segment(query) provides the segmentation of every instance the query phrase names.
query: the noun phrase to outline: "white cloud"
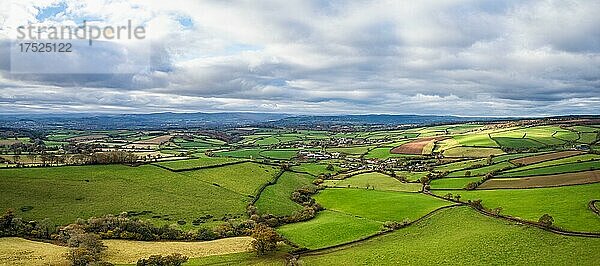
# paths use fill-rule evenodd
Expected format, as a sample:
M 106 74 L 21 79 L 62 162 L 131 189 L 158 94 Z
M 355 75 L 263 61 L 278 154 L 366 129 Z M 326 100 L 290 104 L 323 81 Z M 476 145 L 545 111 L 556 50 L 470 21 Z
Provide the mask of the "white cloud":
M 35 21 L 39 10 L 65 2 L 66 9 L 58 15 L 56 23 L 73 23 L 84 18 L 95 18 L 108 25 L 131 19 L 146 26 L 153 49 L 151 68 L 129 75 L 93 75 L 83 76 L 11 75 L 4 66 L 1 79 L 0 111 L 13 107 L 20 110 L 61 110 L 124 112 L 191 111 L 267 111 L 313 113 L 414 113 L 476 115 L 484 108 L 489 115 L 527 115 L 581 113 L 594 113 L 600 97 L 600 30 L 600 3 L 596 1 L 477 1 L 471 0 L 417 1 L 217 1 L 94 0 L 90 1 L 18 1 L 18 9 L 12 8 L 7 22 L 0 32 L 6 35 L 14 26 Z M 56 92 L 47 94 L 31 89 L 42 87 Z M 100 65 L 115 64 L 94 59 Z

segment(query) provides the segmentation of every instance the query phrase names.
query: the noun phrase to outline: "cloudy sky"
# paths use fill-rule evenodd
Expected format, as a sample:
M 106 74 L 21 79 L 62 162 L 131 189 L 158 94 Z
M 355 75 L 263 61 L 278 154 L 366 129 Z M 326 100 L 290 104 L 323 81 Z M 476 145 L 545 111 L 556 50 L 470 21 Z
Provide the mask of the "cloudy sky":
M 313 114 L 448 114 L 472 116 L 502 116 L 582 114 L 600 114 L 600 1 L 480 1 L 458 0 L 389 1 L 297 0 L 262 1 L 213 0 L 209 1 L 145 0 L 15 0 L 8 6 L 3 1 L 0 14 L 0 113 L 108 112 L 113 113 L 253 111 Z M 101 25 L 121 25 L 128 20 L 145 27 L 148 35 L 143 43 L 152 50 L 150 56 L 139 55 L 139 47 L 123 45 L 107 52 L 81 55 L 69 63 L 57 63 L 50 60 L 16 60 L 10 51 L 16 28 L 21 25 L 79 25 L 84 19 Z M 46 74 L 11 71 L 18 62 L 58 71 Z M 75 73 L 73 66 L 88 64 L 108 71 Z

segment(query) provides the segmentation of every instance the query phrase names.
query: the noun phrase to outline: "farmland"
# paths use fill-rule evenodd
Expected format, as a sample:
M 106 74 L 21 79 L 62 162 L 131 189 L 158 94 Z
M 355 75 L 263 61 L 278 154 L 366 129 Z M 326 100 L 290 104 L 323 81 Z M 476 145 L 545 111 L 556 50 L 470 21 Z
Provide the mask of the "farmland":
M 187 265 L 244 264 L 253 265 L 280 265 L 292 257 L 307 265 L 389 264 L 400 260 L 405 264 L 559 264 L 575 263 L 588 266 L 598 259 L 600 220 L 593 208 L 600 196 L 600 157 L 598 153 L 597 126 L 567 120 L 557 124 L 541 119 L 522 122 L 472 123 L 384 129 L 361 126 L 324 128 L 319 130 L 287 128 L 231 128 L 227 130 L 51 130 L 41 139 L 26 134 L 10 135 L 1 140 L 0 207 L 4 210 L 11 209 L 17 222 L 26 221 L 37 230 L 9 235 L 49 241 L 57 240 L 56 229 L 77 223 L 102 239 L 108 248 L 101 257 L 108 262 L 134 264 L 138 259 L 156 254 L 180 253 L 190 257 Z M 21 264 L 64 263 L 67 247 L 15 238 L 0 238 L 0 264 Z M 259 256 L 249 250 L 252 233 L 257 224 L 267 225 L 282 238 L 274 252 Z M 44 225 L 49 234 L 40 236 L 37 225 Z M 539 222 L 544 214 L 550 217 L 550 225 Z M 575 259 L 566 261 L 568 251 L 576 255 Z

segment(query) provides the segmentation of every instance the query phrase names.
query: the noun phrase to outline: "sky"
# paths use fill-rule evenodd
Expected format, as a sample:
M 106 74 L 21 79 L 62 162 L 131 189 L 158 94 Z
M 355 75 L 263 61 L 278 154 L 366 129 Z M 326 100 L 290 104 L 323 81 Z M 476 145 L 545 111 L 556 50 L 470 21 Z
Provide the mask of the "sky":
M 600 0 L 505 1 L 433 0 L 413 1 L 311 0 L 247 1 L 225 0 L 128 0 L 0 0 L 7 3 L 0 6 L 0 113 L 142 113 L 165 112 L 226 112 L 231 111 L 306 114 L 418 114 L 474 116 L 542 116 L 576 114 L 600 114 Z M 66 57 L 59 63 L 39 59 L 15 60 L 10 51 L 16 27 L 23 25 L 79 25 L 84 19 L 100 25 L 121 25 L 128 20 L 145 27 L 148 37 L 142 41 L 151 53 L 142 53 L 140 46 L 123 44 L 95 45 L 96 49 L 107 49 L 93 54 L 80 52 L 76 57 Z M 56 73 L 18 73 L 12 68 L 17 62 L 60 71 Z M 95 67 L 82 73 L 72 73 L 73 67 L 87 64 Z

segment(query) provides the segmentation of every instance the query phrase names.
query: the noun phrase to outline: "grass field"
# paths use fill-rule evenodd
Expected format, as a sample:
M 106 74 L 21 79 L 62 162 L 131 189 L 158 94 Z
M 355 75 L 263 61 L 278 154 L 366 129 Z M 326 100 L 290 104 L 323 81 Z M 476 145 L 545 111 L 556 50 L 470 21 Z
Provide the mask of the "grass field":
M 600 182 L 600 170 L 596 170 L 594 171 L 588 171 L 538 176 L 531 176 L 516 178 L 496 178 L 488 180 L 477 188 L 484 189 L 511 188 L 526 188 L 547 187 L 569 185 L 584 184 Z
M 406 178 L 406 180 L 410 182 L 414 182 L 422 178 L 428 174 L 428 172 L 418 172 L 400 171 L 396 171 L 395 173 L 398 177 L 402 177 Z
M 392 221 L 415 220 L 435 209 L 449 204 L 447 202 L 433 197 L 418 193 L 410 193 L 356 189 L 326 189 L 314 196 L 317 202 L 327 209 L 333 210 L 381 222 Z
M 343 147 L 331 148 L 327 148 L 328 153 L 329 152 L 337 152 L 352 155 L 360 155 L 365 154 L 371 149 L 375 147 L 373 146 L 355 146 L 353 147 Z
M 514 148 L 540 148 L 545 146 L 543 143 L 539 142 L 526 138 L 520 138 L 498 137 L 493 137 L 493 138 L 499 145 L 503 147 Z
M 465 135 L 457 135 L 452 138 L 457 141 L 461 146 L 466 146 L 487 147 L 498 147 L 498 144 L 490 138 L 488 134 L 469 134 Z
M 429 218 L 407 228 L 346 248 L 311 256 L 302 256 L 300 261 L 306 265 L 367 265 L 371 264 L 384 265 L 400 264 L 405 265 L 595 265 L 599 259 L 596 250 L 600 249 L 600 238 L 565 237 L 540 230 L 483 216 L 466 207 L 460 207 L 441 211 Z
M 500 177 L 522 177 L 540 175 L 556 174 L 573 172 L 600 169 L 600 160 L 593 160 L 595 161 L 579 162 L 571 163 L 567 164 L 555 165 L 550 166 L 519 171 L 498 175 Z
M 554 219 L 556 225 L 569 230 L 577 231 L 600 232 L 600 219 L 588 209 L 587 204 L 592 199 L 598 198 L 600 189 L 600 183 L 594 184 L 549 188 L 521 189 L 484 190 L 468 191 L 449 191 L 435 190 L 435 194 L 442 196 L 449 192 L 455 194 L 460 194 L 463 200 L 471 199 L 472 200 L 481 199 L 484 206 L 490 208 L 502 207 L 502 214 L 520 217 L 527 220 L 536 221 L 544 214 L 550 214 Z
M 472 182 L 476 182 L 480 180 L 482 178 L 480 177 L 467 177 L 463 178 L 447 178 L 435 179 L 430 182 L 431 189 L 462 189 L 468 184 Z
M 195 179 L 201 180 L 209 184 L 216 185 L 246 196 L 251 195 L 255 195 L 260 187 L 264 184 L 271 181 L 279 171 L 277 167 L 248 162 L 221 167 L 197 170 L 182 172 L 182 174 Z
M 241 161 L 238 159 L 231 158 L 213 157 L 215 158 L 210 157 L 208 158 L 204 158 L 185 160 L 170 161 L 157 163 L 155 163 L 159 165 L 167 168 L 173 170 L 179 170 L 192 169 L 204 167 L 208 167 Z
M 508 162 L 502 162 L 496 164 L 488 165 L 477 168 L 472 169 L 468 169 L 452 172 L 447 175 L 449 177 L 456 177 L 477 176 L 481 176 L 494 171 L 498 171 L 504 169 L 515 167 L 512 163 Z
M 183 175 L 150 165 L 135 167 L 119 165 L 104 165 L 100 166 L 82 166 L 20 169 L 0 169 L 0 209 L 12 208 L 18 211 L 18 215 L 26 219 L 40 219 L 49 218 L 56 224 L 66 224 L 74 222 L 78 218 L 86 218 L 108 214 L 117 214 L 127 211 L 153 211 L 147 218 L 159 224 L 172 223 L 182 219 L 190 223 L 198 217 L 208 214 L 218 217 L 228 214 L 243 215 L 249 197 L 203 182 L 199 177 L 219 177 L 225 180 L 234 180 L 230 174 L 242 180 L 248 180 L 247 176 L 239 174 L 249 166 L 240 165 L 195 171 L 199 175 Z M 262 180 L 271 179 L 275 169 L 267 169 L 269 173 L 256 166 L 251 166 Z M 244 186 L 244 192 L 254 191 L 253 186 Z M 29 206 L 33 207 L 30 211 L 23 212 L 19 209 Z M 163 217 L 154 219 L 149 216 L 162 215 Z
M 285 160 L 289 160 L 297 156 L 298 150 L 292 149 L 283 149 L 281 150 L 264 150 L 259 153 L 262 157 L 268 158 L 270 159 Z
M 254 159 L 261 158 L 260 154 L 261 150 L 262 149 L 242 149 L 238 150 L 228 151 L 216 152 L 217 156 L 228 157 L 241 158 L 250 159 Z
M 381 148 L 376 148 L 369 151 L 364 157 L 364 158 L 369 159 L 380 159 L 384 160 L 385 159 L 399 157 L 403 157 L 403 155 L 401 154 L 394 154 L 389 151 L 391 151 L 391 147 L 379 147 Z
M 382 223 L 337 212 L 326 210 L 318 213 L 316 217 L 310 220 L 304 222 L 289 224 L 277 228 L 277 231 L 289 240 L 303 247 L 312 249 L 330 246 L 347 242 L 371 235 L 376 233 L 382 229 Z
M 372 173 L 366 173 L 357 175 L 341 180 L 325 180 L 324 185 L 329 186 L 342 187 L 363 188 L 367 188 L 367 186 L 376 190 L 402 191 L 411 192 L 416 192 L 421 190 L 421 183 L 404 183 L 390 176 L 380 173 L 374 172 Z
M 259 199 L 255 204 L 260 214 L 272 214 L 278 216 L 285 216 L 290 215 L 297 211 L 301 210 L 302 206 L 291 200 L 291 194 L 298 189 L 305 187 L 313 187 L 312 183 L 313 177 L 309 175 L 290 172 L 285 172 L 278 180 L 276 184 L 268 186 L 261 194 Z
M 436 166 L 434 169 L 439 172 L 450 172 L 472 167 L 477 166 L 482 166 L 486 164 L 486 159 L 472 159 L 470 160 L 465 160 L 454 162 L 444 164 Z
M 495 148 L 483 148 L 463 147 L 457 147 L 446 150 L 442 154 L 447 157 L 486 157 L 492 155 L 499 155 L 505 153 L 501 149 Z
M 334 174 L 341 171 L 346 170 L 334 164 L 333 166 L 333 170 L 327 170 L 327 168 L 329 164 L 327 163 L 304 163 L 297 166 L 293 166 L 291 169 L 295 171 L 306 172 L 311 174 L 317 176 L 321 174 Z
M 532 164 L 504 171 L 506 173 L 515 172 L 532 169 L 558 165 L 562 164 L 579 162 L 583 162 L 592 160 L 596 160 L 600 159 L 600 155 L 594 154 L 582 154 L 584 155 L 579 155 L 553 160 Z
M 576 151 L 570 150 L 568 151 L 561 151 L 549 153 L 545 153 L 537 155 L 525 157 L 520 158 L 512 160 L 513 163 L 520 165 L 526 165 L 538 163 L 546 161 L 555 160 L 572 156 L 578 155 L 584 153 L 580 151 Z

